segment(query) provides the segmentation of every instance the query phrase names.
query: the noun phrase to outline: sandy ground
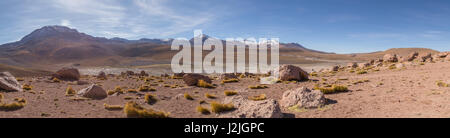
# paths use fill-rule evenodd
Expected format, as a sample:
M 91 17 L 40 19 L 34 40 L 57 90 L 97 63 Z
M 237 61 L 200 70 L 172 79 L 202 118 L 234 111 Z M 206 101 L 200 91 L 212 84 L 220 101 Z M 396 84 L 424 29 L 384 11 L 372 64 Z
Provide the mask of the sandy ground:
M 313 109 L 294 111 L 282 108 L 282 112 L 288 117 L 305 118 L 318 118 L 379 117 L 450 117 L 450 87 L 437 87 L 436 80 L 450 81 L 450 62 L 438 62 L 421 65 L 414 63 L 402 69 L 382 69 L 378 71 L 370 71 L 366 74 L 359 75 L 345 71 L 341 71 L 335 74 L 320 74 L 316 77 L 310 77 L 311 81 L 272 84 L 266 89 L 249 89 L 248 85 L 255 85 L 259 83 L 255 78 L 243 78 L 237 83 L 220 84 L 220 80 L 212 81 L 218 88 L 212 89 L 185 86 L 183 80 L 163 78 L 163 82 L 158 82 L 158 86 L 153 86 L 158 91 L 150 92 L 127 93 L 109 96 L 105 99 L 97 100 L 74 101 L 72 96 L 65 96 L 65 89 L 70 85 L 77 91 L 89 85 L 71 85 L 70 82 L 52 83 L 45 82 L 46 78 L 37 78 L 25 77 L 21 84 L 30 84 L 34 87 L 31 91 L 17 92 L 0 92 L 4 96 L 4 100 L 11 100 L 18 97 L 27 99 L 27 103 L 24 108 L 14 111 L 0 111 L 0 118 L 13 118 L 17 117 L 26 118 L 35 118 L 46 117 L 57 118 L 61 117 L 66 118 L 121 118 L 126 116 L 122 110 L 112 111 L 104 109 L 103 103 L 114 105 L 123 105 L 127 102 L 126 97 L 148 108 L 170 112 L 170 117 L 197 118 L 208 118 L 217 117 L 216 114 L 203 115 L 197 112 L 196 108 L 201 100 L 207 101 L 202 106 L 209 108 L 209 101 L 221 101 L 226 97 L 223 92 L 227 90 L 234 90 L 245 97 L 266 94 L 269 99 L 279 100 L 284 91 L 301 87 L 313 88 L 318 83 L 349 85 L 349 92 L 325 95 L 328 101 L 326 106 L 318 109 Z M 112 90 L 116 86 L 120 86 L 125 89 L 130 88 L 136 89 L 145 82 L 134 77 L 126 78 L 109 77 L 107 81 L 99 80 L 94 77 L 84 77 L 81 79 L 93 83 L 101 84 L 105 90 Z M 144 102 L 144 96 L 147 93 L 155 94 L 159 100 L 152 106 Z M 194 96 L 194 100 L 187 100 L 182 97 L 177 99 L 177 95 L 186 93 Z M 217 99 L 209 99 L 204 96 L 205 92 L 216 95 Z M 177 84 L 181 86 L 176 88 L 164 87 L 165 84 L 172 85 Z M 358 84 L 351 83 L 360 80 L 367 80 L 369 81 Z

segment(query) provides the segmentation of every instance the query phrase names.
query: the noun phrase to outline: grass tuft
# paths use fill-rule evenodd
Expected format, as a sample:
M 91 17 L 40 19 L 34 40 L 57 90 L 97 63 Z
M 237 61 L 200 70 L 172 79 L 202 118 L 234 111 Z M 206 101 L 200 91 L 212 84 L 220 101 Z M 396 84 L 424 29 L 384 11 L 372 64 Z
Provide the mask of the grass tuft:
M 168 118 L 170 114 L 162 111 L 156 111 L 152 109 L 146 109 L 136 103 L 132 101 L 128 102 L 127 102 L 123 110 L 127 117 L 132 118 Z
M 250 86 L 247 88 L 254 89 L 264 89 L 269 87 L 265 85 L 256 85 L 254 86 Z
M 237 79 L 225 79 L 227 80 L 222 80 L 221 83 L 230 83 L 239 82 L 239 80 Z
M 348 90 L 347 86 L 333 85 L 332 84 L 331 88 L 321 88 L 317 86 L 313 89 L 318 90 L 319 90 L 325 94 L 328 94 L 342 92 L 347 92 Z
M 122 110 L 123 108 L 123 106 L 119 105 L 111 105 L 104 103 L 104 106 L 106 110 Z
M 156 97 L 156 95 L 150 94 L 146 94 L 144 98 L 146 103 L 151 104 L 153 104 L 157 102 L 158 101 Z
M 74 96 L 76 93 L 76 91 L 70 86 L 69 85 L 66 89 L 66 96 Z
M 184 96 L 185 99 L 190 100 L 194 100 L 194 98 L 190 95 L 187 93 L 185 93 Z
M 442 81 L 437 81 L 436 84 L 437 86 L 442 87 L 450 87 L 450 84 L 445 83 Z
M 196 110 L 202 114 L 210 114 L 210 113 L 209 109 L 206 108 L 201 106 L 200 104 L 199 106 L 197 106 Z
M 212 102 L 210 103 L 211 107 L 211 111 L 215 113 L 219 113 L 233 110 L 234 109 L 234 105 L 231 103 L 227 104 L 223 104 L 215 102 Z
M 33 86 L 32 86 L 28 84 L 25 84 L 22 86 L 23 90 L 32 90 Z
M 208 98 L 213 99 L 218 98 L 216 96 L 208 93 L 205 93 L 205 97 Z
M 215 88 L 215 86 L 203 80 L 198 80 L 197 85 L 198 87 L 209 88 Z

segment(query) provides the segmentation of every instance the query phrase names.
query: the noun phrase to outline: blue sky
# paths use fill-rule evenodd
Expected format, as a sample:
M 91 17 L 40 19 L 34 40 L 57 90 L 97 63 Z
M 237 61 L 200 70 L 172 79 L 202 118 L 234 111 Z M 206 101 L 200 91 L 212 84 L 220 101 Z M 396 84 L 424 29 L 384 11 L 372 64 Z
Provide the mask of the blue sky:
M 193 29 L 202 29 L 204 33 L 218 38 L 239 37 L 247 38 L 252 37 L 279 37 L 281 42 L 295 42 L 312 49 L 330 52 L 343 53 L 370 52 L 402 47 L 424 47 L 444 51 L 450 51 L 450 1 L 446 0 L 345 0 L 254 0 L 124 0 L 120 1 L 108 0 L 2 0 L 0 12 L 0 44 L 15 41 L 34 30 L 46 25 L 62 25 L 70 27 L 94 36 L 105 37 L 120 37 L 129 39 L 150 38 L 162 38 L 193 37 Z

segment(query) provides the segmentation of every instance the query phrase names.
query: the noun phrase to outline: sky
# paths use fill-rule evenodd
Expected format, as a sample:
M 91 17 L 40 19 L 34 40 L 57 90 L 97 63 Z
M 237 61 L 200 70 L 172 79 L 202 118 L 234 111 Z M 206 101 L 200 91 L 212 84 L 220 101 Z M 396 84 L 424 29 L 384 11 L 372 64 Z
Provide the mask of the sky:
M 17 41 L 34 30 L 47 25 L 61 25 L 70 27 L 93 36 L 110 38 L 117 37 L 129 39 L 152 38 L 192 38 L 194 29 L 201 29 L 204 34 L 222 39 L 239 37 L 244 38 L 270 38 L 275 37 L 286 43 L 298 43 L 308 48 L 327 52 L 344 53 L 355 53 L 381 51 L 391 48 L 414 47 L 423 47 L 443 51 L 450 51 L 450 1 L 446 0 L 118 0 L 117 0 L 0 0 L 0 44 Z

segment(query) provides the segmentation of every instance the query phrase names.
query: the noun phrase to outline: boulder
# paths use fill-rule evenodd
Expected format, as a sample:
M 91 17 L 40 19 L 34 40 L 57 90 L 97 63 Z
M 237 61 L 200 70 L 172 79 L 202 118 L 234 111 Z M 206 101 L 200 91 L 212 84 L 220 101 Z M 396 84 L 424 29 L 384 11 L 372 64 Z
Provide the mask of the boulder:
M 443 52 L 436 54 L 436 57 L 439 58 L 444 58 L 448 56 L 448 53 L 446 52 Z
M 0 90 L 11 91 L 22 91 L 22 88 L 20 84 L 13 75 L 8 72 L 1 72 L 0 75 Z
M 422 55 L 419 60 L 419 61 L 423 62 L 427 62 L 425 61 L 430 62 L 433 60 L 432 55 L 433 54 L 429 53 L 425 55 Z
M 135 75 L 136 74 L 132 71 L 126 71 L 126 75 L 131 76 Z
M 210 78 L 206 76 L 198 74 L 186 74 L 183 76 L 183 80 L 186 84 L 186 85 L 190 86 L 194 86 L 198 84 L 196 83 L 200 80 L 206 81 L 206 82 L 210 83 L 212 82 Z
M 237 79 L 239 78 L 234 74 L 232 73 L 223 73 L 225 74 L 221 74 L 219 77 L 220 80 Z
M 97 85 L 93 84 L 91 85 L 90 86 L 79 91 L 77 94 L 84 97 L 94 99 L 103 99 L 107 97 L 107 92 L 101 87 Z
M 79 80 L 80 76 L 80 74 L 78 70 L 79 69 L 73 68 L 62 68 L 52 75 L 52 77 L 57 78 L 61 80 L 71 81 L 75 81 Z
M 279 105 L 278 102 L 273 99 L 269 99 L 260 101 L 254 101 L 246 99 L 239 95 L 237 96 L 226 97 L 223 102 L 224 103 L 232 103 L 236 109 L 230 112 L 224 113 L 225 114 L 220 114 L 219 117 L 228 118 L 282 118 L 283 116 Z
M 148 74 L 143 70 L 142 70 L 139 75 L 140 76 L 149 76 L 149 74 Z
M 358 66 L 359 65 L 355 62 L 351 62 L 353 63 L 348 63 L 347 66 L 349 68 L 357 68 Z
M 398 62 L 398 59 L 396 54 L 390 55 L 392 54 L 386 54 L 385 56 L 384 54 L 383 61 L 390 62 Z
M 297 106 L 299 108 L 317 108 L 325 105 L 326 101 L 322 92 L 318 90 L 314 90 L 312 91 L 306 88 L 307 87 L 302 87 L 293 90 L 289 90 L 284 92 L 280 101 L 280 105 L 283 107 L 288 108 L 293 106 Z
M 107 78 L 106 73 L 102 71 L 101 70 L 97 76 L 97 79 L 102 79 L 106 80 Z
M 308 80 L 308 76 L 309 74 L 305 71 L 299 67 L 291 65 L 282 65 L 275 70 L 275 74 L 279 74 L 279 79 L 283 81 L 288 81 L 295 80 L 299 81 Z

